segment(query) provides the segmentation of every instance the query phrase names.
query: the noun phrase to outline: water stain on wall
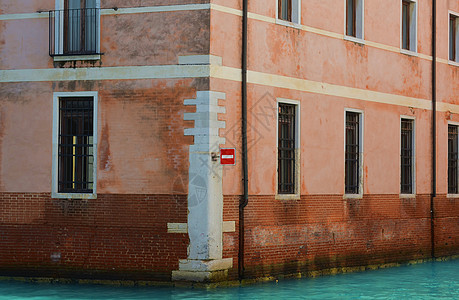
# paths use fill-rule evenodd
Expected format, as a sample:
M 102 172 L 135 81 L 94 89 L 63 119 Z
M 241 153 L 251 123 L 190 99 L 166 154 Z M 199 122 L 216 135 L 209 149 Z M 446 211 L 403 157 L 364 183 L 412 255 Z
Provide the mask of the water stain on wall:
M 112 169 L 112 165 L 110 160 L 111 156 L 110 150 L 109 135 L 109 128 L 107 123 L 105 123 L 101 131 L 99 146 L 99 169 L 106 170 L 104 171 L 109 171 Z

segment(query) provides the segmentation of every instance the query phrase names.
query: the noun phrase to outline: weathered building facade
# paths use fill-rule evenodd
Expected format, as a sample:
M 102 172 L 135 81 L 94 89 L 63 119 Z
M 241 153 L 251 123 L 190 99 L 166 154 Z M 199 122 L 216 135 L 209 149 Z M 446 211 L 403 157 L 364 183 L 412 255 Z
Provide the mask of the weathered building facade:
M 318 270 L 379 264 L 459 254 L 458 128 L 459 124 L 459 0 L 436 0 L 436 26 L 432 26 L 434 1 L 416 0 L 350 0 L 322 1 L 296 0 L 175 0 L 80 0 L 1 1 L 0 7 L 0 276 L 34 276 L 103 279 L 208 281 L 302 273 Z M 234 158 L 231 154 L 220 155 L 221 148 L 235 148 L 235 164 L 222 165 L 221 160 Z

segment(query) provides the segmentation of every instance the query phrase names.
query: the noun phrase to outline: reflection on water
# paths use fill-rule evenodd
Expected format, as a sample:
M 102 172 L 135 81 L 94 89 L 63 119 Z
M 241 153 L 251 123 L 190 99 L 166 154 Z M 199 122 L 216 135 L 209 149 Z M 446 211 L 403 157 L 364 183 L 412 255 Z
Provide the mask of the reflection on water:
M 0 300 L 21 300 L 88 299 L 94 300 L 105 299 L 137 299 L 141 300 L 152 299 L 264 299 L 374 299 L 459 299 L 459 260 L 443 262 L 434 262 L 409 266 L 357 273 L 310 279 L 296 279 L 232 288 L 225 288 L 210 290 L 179 288 L 133 287 L 121 287 L 78 285 L 41 284 L 14 282 L 0 282 Z

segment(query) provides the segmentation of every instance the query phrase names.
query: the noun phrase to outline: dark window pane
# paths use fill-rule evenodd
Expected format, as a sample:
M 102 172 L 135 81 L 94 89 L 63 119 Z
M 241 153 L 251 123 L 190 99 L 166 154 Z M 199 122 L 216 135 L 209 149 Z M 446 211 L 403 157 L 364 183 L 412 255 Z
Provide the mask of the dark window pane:
M 59 103 L 59 147 L 58 151 L 59 159 L 58 192 L 71 193 L 91 193 L 93 190 L 93 164 L 94 160 L 93 153 L 93 98 L 70 98 L 60 98 Z
M 65 0 L 65 10 L 62 12 L 64 20 L 63 45 L 64 47 L 63 54 L 92 54 L 97 52 L 97 47 L 98 33 L 97 22 L 99 14 L 99 10 L 97 9 L 95 0 Z
M 86 0 L 85 3 L 86 8 L 96 8 L 96 0 Z
M 285 104 L 279 104 L 278 127 L 278 194 L 295 194 L 295 148 L 296 144 L 295 137 L 295 109 L 296 109 L 295 105 Z
M 345 194 L 359 194 L 360 178 L 360 126 L 359 122 L 360 117 L 358 113 L 350 112 L 346 112 L 346 125 L 345 148 Z
M 456 46 L 457 40 L 456 42 L 456 37 L 457 31 L 456 33 L 457 27 L 457 17 L 450 15 L 450 22 L 449 26 L 450 30 L 449 31 L 450 35 L 449 40 L 449 56 L 450 60 L 455 61 L 456 61 L 457 57 L 456 56 Z
M 292 0 L 278 0 L 278 18 L 287 21 L 292 21 Z
M 358 0 L 347 0 L 346 5 L 346 33 L 348 36 L 352 36 L 356 37 L 356 1 Z
M 410 50 L 410 21 L 411 23 L 410 16 L 410 5 L 411 5 L 409 1 L 403 1 L 402 4 L 402 48 L 408 50 Z
M 448 128 L 448 194 L 458 194 L 458 179 L 457 175 L 458 169 L 458 126 L 453 125 L 449 125 Z
M 413 120 L 406 119 L 402 119 L 401 122 L 401 194 L 411 194 L 413 191 L 413 151 L 414 147 L 413 142 Z

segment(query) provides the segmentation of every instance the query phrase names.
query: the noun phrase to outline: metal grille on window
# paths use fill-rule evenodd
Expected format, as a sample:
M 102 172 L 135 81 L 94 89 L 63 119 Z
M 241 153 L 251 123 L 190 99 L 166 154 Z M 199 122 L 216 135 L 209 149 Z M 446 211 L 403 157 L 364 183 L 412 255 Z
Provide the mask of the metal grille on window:
M 359 113 L 350 112 L 346 112 L 346 131 L 345 158 L 345 194 L 359 194 L 360 178 L 360 127 L 359 122 L 360 117 Z
M 449 125 L 448 128 L 448 194 L 458 194 L 458 126 L 453 125 Z
M 278 129 L 278 194 L 295 194 L 295 147 L 296 143 L 295 138 L 295 105 L 285 104 L 279 104 Z
M 401 194 L 413 194 L 413 132 L 413 127 L 414 121 L 407 119 L 402 119 L 401 122 Z
M 78 98 L 68 97 L 59 99 L 59 169 L 58 192 L 67 193 L 92 193 L 93 189 L 93 166 L 94 162 L 93 143 L 93 98 Z

